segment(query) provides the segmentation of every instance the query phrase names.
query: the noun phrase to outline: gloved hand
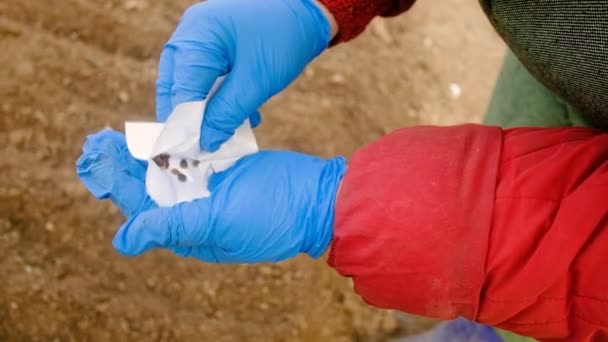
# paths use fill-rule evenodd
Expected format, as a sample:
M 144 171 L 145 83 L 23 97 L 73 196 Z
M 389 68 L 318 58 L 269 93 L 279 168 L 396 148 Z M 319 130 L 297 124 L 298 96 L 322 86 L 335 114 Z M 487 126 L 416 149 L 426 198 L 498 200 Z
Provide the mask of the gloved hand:
M 128 219 L 140 211 L 155 208 L 156 204 L 147 194 L 145 189 L 146 163 L 135 159 L 129 154 L 124 134 L 107 129 L 88 136 L 83 148 L 83 152 L 77 162 L 77 173 L 83 183 L 94 196 L 99 199 L 110 199 Z
M 327 248 L 333 232 L 333 221 L 336 192 L 347 165 L 342 157 L 326 161 L 315 157 L 291 152 L 265 151 L 243 158 L 228 170 L 213 175 L 208 184 L 212 192 L 211 197 L 184 203 L 170 208 L 158 208 L 146 193 L 145 186 L 146 165 L 129 154 L 123 134 L 112 130 L 103 130 L 88 137 L 77 165 L 77 173 L 87 188 L 99 199 L 111 199 L 121 210 L 129 220 L 120 228 L 113 242 L 118 251 L 127 255 L 137 255 L 155 247 L 167 248 L 182 256 L 190 256 L 211 262 L 240 262 L 279 261 L 303 252 L 315 257 L 320 256 Z
M 264 151 L 243 158 L 226 171 L 215 174 L 209 179 L 210 197 L 182 203 L 170 208 L 156 208 L 140 212 L 120 228 L 113 242 L 116 249 L 125 255 L 134 256 L 154 248 L 167 248 L 182 256 L 193 257 L 207 262 L 230 263 L 249 263 L 284 260 L 301 252 L 317 258 L 327 249 L 332 236 L 336 193 L 347 164 L 343 158 L 326 160 L 302 154 L 284 151 Z
M 164 122 L 174 107 L 184 102 L 204 99 L 218 76 L 229 73 L 221 87 L 209 102 L 205 112 L 201 135 L 201 150 L 216 151 L 220 145 L 231 137 L 235 130 L 249 117 L 253 127 L 260 123 L 258 108 L 271 97 L 285 88 L 301 73 L 305 66 L 329 46 L 331 27 L 323 11 L 311 0 L 210 0 L 193 6 L 186 11 L 175 32 L 164 48 L 161 56 L 157 86 L 157 119 Z

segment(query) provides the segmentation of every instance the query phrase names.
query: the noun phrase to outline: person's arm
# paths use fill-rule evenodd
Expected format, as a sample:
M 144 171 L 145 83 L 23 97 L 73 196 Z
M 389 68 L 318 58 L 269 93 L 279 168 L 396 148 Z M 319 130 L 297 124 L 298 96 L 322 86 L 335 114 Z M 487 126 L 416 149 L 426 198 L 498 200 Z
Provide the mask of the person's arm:
M 372 305 L 443 319 L 450 319 L 461 316 L 542 340 L 597 341 L 608 338 L 608 276 L 605 270 L 608 253 L 608 134 L 584 128 L 547 129 L 525 128 L 502 131 L 495 127 L 468 125 L 453 127 L 416 127 L 399 130 L 360 150 L 350 162 L 338 196 L 333 238 L 329 262 L 339 273 L 353 278 L 356 292 Z

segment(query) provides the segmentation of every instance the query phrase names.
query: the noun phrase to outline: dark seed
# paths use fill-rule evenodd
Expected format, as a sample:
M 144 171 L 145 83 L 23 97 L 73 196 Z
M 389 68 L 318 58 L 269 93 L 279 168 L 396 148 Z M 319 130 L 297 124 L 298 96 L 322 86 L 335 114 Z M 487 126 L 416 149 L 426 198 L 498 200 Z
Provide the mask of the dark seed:
M 188 163 L 186 159 L 181 159 L 180 163 L 180 167 L 185 169 L 186 168 L 188 167 Z
M 178 180 L 182 182 L 185 182 L 187 179 L 186 175 L 185 175 L 178 170 L 176 169 L 170 169 L 171 173 L 177 176 Z
M 156 165 L 160 167 L 162 169 L 168 169 L 170 165 L 169 164 L 169 160 L 170 156 L 168 154 L 164 153 L 162 153 L 152 158 L 152 159 Z
M 198 167 L 200 163 L 200 161 L 198 160 L 194 160 L 192 163 L 194 167 Z

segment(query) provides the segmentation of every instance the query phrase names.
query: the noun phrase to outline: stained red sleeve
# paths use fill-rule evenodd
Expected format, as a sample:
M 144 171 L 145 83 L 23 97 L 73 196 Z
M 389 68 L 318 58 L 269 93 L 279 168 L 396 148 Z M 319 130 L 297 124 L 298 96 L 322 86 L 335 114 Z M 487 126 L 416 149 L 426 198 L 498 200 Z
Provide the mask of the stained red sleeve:
M 585 128 L 544 129 L 540 128 L 522 128 L 503 131 L 495 127 L 466 125 L 453 127 L 418 127 L 399 130 L 358 151 L 350 163 L 338 196 L 334 232 L 329 262 L 339 273 L 353 278 L 356 292 L 372 305 L 443 319 L 450 319 L 461 316 L 546 341 L 608 341 L 608 161 L 608 134 Z
M 338 23 L 339 29 L 337 36 L 334 39 L 333 44 L 340 42 L 351 40 L 361 33 L 372 19 L 377 16 L 395 16 L 409 9 L 416 0 L 319 0 L 333 15 Z

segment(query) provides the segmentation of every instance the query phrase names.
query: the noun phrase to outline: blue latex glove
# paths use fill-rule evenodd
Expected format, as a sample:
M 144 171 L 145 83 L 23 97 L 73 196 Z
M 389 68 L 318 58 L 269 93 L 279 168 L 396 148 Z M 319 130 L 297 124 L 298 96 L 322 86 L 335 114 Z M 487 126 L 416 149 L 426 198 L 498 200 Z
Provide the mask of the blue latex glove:
M 329 45 L 331 31 L 330 24 L 321 9 L 310 0 L 210 0 L 193 6 L 186 11 L 175 32 L 166 45 L 161 55 L 157 88 L 157 119 L 164 122 L 174 107 L 184 102 L 204 99 L 218 76 L 229 74 L 219 90 L 210 101 L 207 107 L 202 125 L 201 148 L 207 151 L 214 151 L 233 134 L 235 130 L 249 117 L 254 127 L 261 121 L 257 109 L 271 97 L 285 88 L 301 73 L 305 66 Z
M 344 158 L 335 158 L 328 161 L 307 155 L 283 151 L 265 151 L 241 159 L 232 168 L 212 176 L 208 184 L 212 192 L 211 197 L 180 204 L 170 208 L 158 208 L 146 194 L 145 185 L 146 164 L 130 157 L 123 134 L 109 130 L 104 130 L 88 137 L 77 165 L 77 173 L 87 188 L 99 199 L 111 199 L 121 210 L 129 220 L 120 228 L 113 242 L 118 251 L 129 256 L 134 256 L 156 247 L 168 248 L 179 255 L 194 257 L 204 261 L 228 263 L 250 263 L 264 261 L 278 261 L 294 256 L 300 252 L 307 253 L 313 257 L 318 257 L 327 249 L 333 232 L 334 209 L 336 193 L 346 166 Z
M 131 156 L 127 148 L 125 136 L 121 133 L 107 129 L 88 136 L 83 147 L 83 152 L 77 162 L 77 173 L 83 183 L 94 196 L 99 199 L 110 199 L 122 212 L 128 219 L 141 210 L 146 210 L 157 207 L 151 198 L 147 196 L 145 187 L 146 163 L 135 159 Z
M 209 184 L 211 197 L 182 203 L 170 208 L 158 208 L 140 212 L 121 227 L 113 241 L 115 248 L 125 255 L 134 256 L 155 248 L 167 248 L 182 256 L 193 257 L 207 262 L 230 263 L 250 263 L 283 260 L 304 252 L 313 257 L 318 257 L 327 249 L 332 236 L 336 193 L 347 164 L 343 158 L 326 160 L 298 153 L 283 151 L 264 151 L 240 159 L 233 167 L 210 178 Z

